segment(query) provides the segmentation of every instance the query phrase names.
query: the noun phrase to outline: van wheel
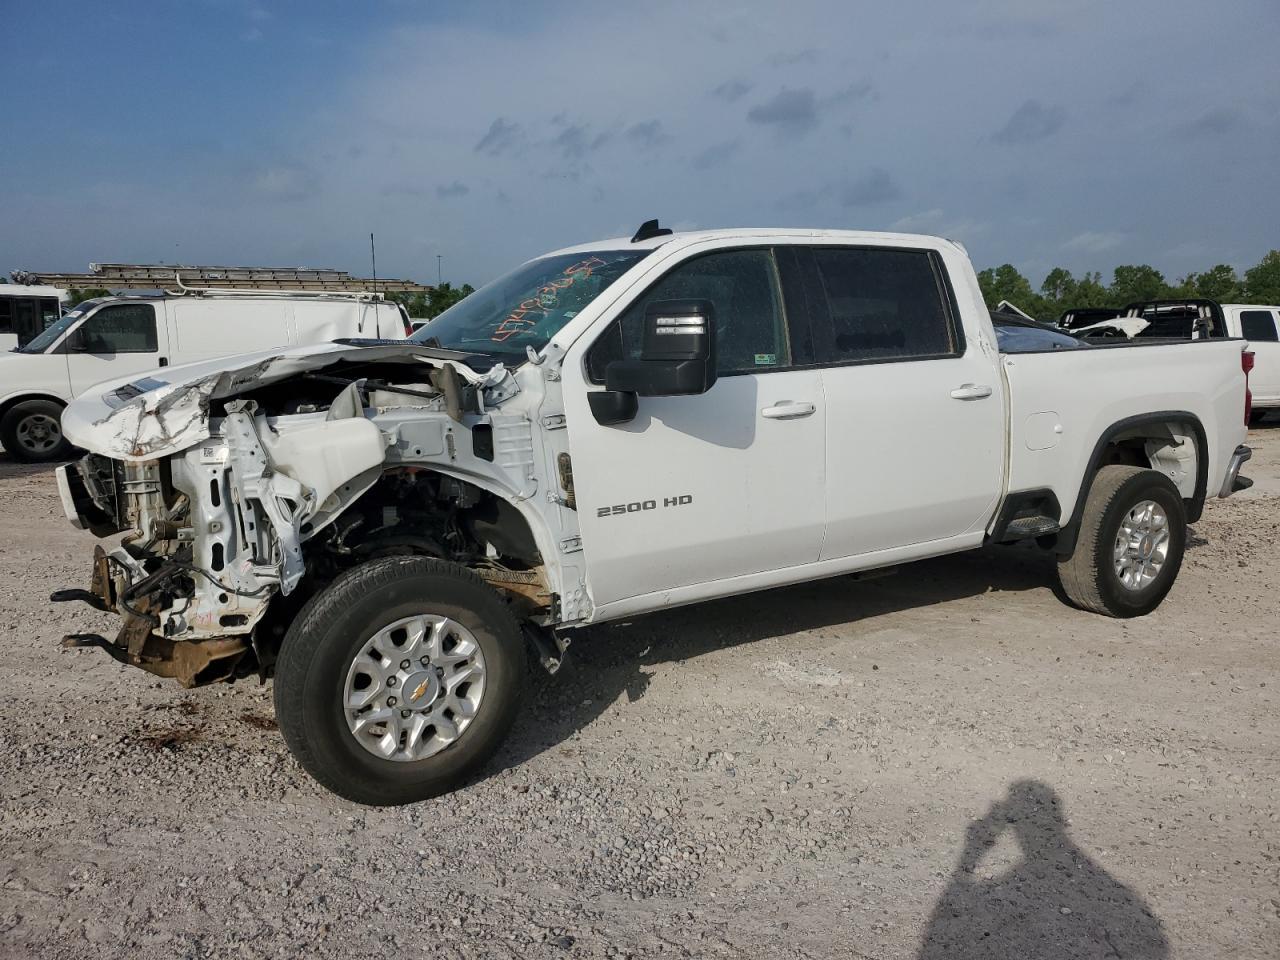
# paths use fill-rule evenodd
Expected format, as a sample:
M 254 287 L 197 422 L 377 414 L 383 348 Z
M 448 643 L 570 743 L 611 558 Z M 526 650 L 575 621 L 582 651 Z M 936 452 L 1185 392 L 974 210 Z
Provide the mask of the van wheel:
M 0 420 L 0 443 L 8 453 L 16 459 L 25 462 L 45 462 L 68 459 L 73 448 L 63 436 L 60 421 L 62 407 L 55 402 L 44 400 L 30 400 L 13 405 Z
M 308 601 L 285 636 L 275 668 L 274 699 L 277 719 L 289 748 L 304 769 L 324 787 L 348 799 L 369 805 L 396 805 L 427 799 L 458 787 L 497 751 L 516 717 L 525 674 L 525 649 L 520 629 L 505 600 L 474 573 L 452 564 L 424 557 L 391 557 L 367 563 L 349 571 Z
M 1075 607 L 1114 617 L 1142 616 L 1157 608 L 1172 587 L 1181 566 L 1187 533 L 1185 506 L 1178 490 L 1168 478 L 1154 470 L 1110 464 L 1097 471 L 1089 491 L 1074 554 L 1059 561 L 1058 574 L 1061 587 Z

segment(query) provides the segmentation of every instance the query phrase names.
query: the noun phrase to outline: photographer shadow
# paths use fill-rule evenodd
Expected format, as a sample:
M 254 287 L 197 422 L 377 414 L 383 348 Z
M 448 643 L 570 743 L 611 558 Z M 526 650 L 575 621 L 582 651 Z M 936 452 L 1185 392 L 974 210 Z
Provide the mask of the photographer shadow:
M 1162 923 L 1143 899 L 1091 859 L 1068 835 L 1061 800 L 1050 787 L 1039 781 L 1025 780 L 1012 783 L 1007 796 L 993 805 L 983 818 L 970 824 L 961 858 L 946 890 L 934 908 L 923 938 L 918 960 L 981 958 L 985 960 L 1052 958 L 1167 958 L 1170 952 Z M 1022 858 L 1012 867 L 983 878 L 979 866 L 1006 830 L 1011 830 Z

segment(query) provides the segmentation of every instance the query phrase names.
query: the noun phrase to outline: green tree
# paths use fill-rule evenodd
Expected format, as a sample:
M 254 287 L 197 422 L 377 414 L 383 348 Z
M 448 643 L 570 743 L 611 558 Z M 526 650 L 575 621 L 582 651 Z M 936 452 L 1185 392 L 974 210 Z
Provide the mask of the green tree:
M 1251 302 L 1266 304 L 1280 304 L 1280 250 L 1270 250 L 1259 263 L 1245 272 L 1244 283 L 1245 298 Z
M 1112 306 L 1111 293 L 1103 283 L 1100 272 L 1086 272 L 1076 286 L 1074 302 L 1064 306 L 1091 307 L 1105 307 Z
M 65 306 L 68 311 L 86 300 L 97 298 L 111 296 L 109 289 L 95 288 L 77 289 L 73 288 L 68 290 L 69 300 Z
M 1013 265 L 1007 263 L 995 268 L 987 268 L 978 274 L 979 284 L 988 309 L 994 310 L 1001 300 L 1007 300 L 1034 315 L 1034 306 L 1038 299 L 1035 295 L 1030 283 Z
M 1112 306 L 1122 306 L 1128 303 L 1162 298 L 1171 292 L 1161 272 L 1148 265 L 1122 265 L 1115 268 L 1109 292 Z
M 1223 302 L 1232 302 L 1240 299 L 1242 292 L 1242 284 L 1233 267 L 1226 264 L 1220 264 L 1203 273 L 1189 275 L 1184 282 L 1183 287 L 1190 287 L 1191 291 L 1188 295 L 1201 297 Z
M 419 292 L 411 293 L 403 292 L 390 294 L 389 298 L 405 306 L 410 316 L 415 319 L 431 319 L 474 292 L 474 288 L 469 284 L 464 284 L 459 288 L 454 289 L 448 281 L 431 288 L 427 293 Z
M 463 284 L 461 288 L 454 289 L 449 282 L 444 282 L 432 288 L 427 295 L 426 310 L 425 316 L 433 318 L 474 292 L 474 288 L 469 284 Z
M 1077 284 L 1070 271 L 1060 267 L 1055 267 L 1046 276 L 1041 285 L 1041 294 L 1047 300 L 1052 302 L 1054 306 L 1062 306 L 1071 304 L 1075 300 Z

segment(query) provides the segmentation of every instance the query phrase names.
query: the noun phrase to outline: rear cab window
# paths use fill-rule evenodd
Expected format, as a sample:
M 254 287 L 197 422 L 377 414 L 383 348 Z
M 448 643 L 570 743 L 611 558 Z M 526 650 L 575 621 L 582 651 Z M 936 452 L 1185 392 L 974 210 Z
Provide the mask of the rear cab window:
M 1257 342 L 1277 342 L 1280 338 L 1277 334 L 1277 326 L 1274 311 L 1262 309 L 1244 310 L 1240 312 L 1241 336 L 1247 340 Z
M 880 247 L 800 247 L 800 256 L 808 259 L 810 309 L 814 311 L 814 347 L 819 365 L 906 361 L 955 357 L 963 353 L 964 343 L 941 263 L 931 251 Z

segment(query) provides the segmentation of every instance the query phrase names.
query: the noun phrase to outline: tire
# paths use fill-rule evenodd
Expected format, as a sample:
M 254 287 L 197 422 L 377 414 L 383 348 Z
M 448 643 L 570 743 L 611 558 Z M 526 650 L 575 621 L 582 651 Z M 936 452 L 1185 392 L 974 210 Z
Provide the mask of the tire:
M 1070 557 L 1058 560 L 1058 579 L 1068 599 L 1078 608 L 1117 618 L 1139 617 L 1154 610 L 1169 592 L 1179 572 L 1186 543 L 1186 510 L 1179 491 L 1167 477 L 1153 470 L 1130 466 L 1112 465 L 1102 467 L 1094 477 L 1088 493 L 1075 550 Z M 1164 515 L 1166 535 L 1163 558 L 1150 580 L 1133 575 L 1139 561 L 1130 559 L 1126 572 L 1134 581 L 1126 585 L 1117 569 L 1117 541 L 1131 511 L 1143 504 L 1155 504 Z M 1152 527 L 1153 539 L 1141 536 L 1139 551 L 1158 541 L 1160 531 Z
M 1255 426 L 1260 425 L 1267 416 L 1268 410 L 1266 409 L 1252 409 L 1250 412 L 1249 426 Z
M 54 402 L 46 400 L 28 400 L 15 405 L 6 412 L 0 422 L 0 444 L 14 459 L 24 462 L 48 462 L 69 459 L 73 449 L 71 445 L 62 434 L 60 420 L 63 407 Z
M 438 560 L 420 557 L 390 557 L 354 567 L 306 603 L 285 636 L 275 668 L 274 697 L 277 720 L 289 748 L 302 767 L 323 786 L 348 800 L 375 806 L 406 804 L 446 793 L 465 783 L 500 747 L 518 712 L 526 671 L 525 648 L 520 629 L 505 600 L 470 570 Z M 454 625 L 441 628 L 453 638 L 440 642 L 441 652 L 452 641 L 452 651 L 421 659 L 429 650 L 427 639 L 400 664 L 382 665 L 369 654 L 371 643 L 384 658 L 394 645 L 393 661 L 409 648 L 410 632 L 431 621 L 445 618 Z M 451 656 L 462 656 L 475 645 L 481 655 L 468 661 L 473 676 L 479 663 L 480 688 L 467 681 L 453 687 L 448 671 L 468 668 L 445 662 Z M 448 706 L 478 696 L 470 717 Z M 358 732 L 351 726 L 375 715 L 393 715 L 386 723 L 368 723 Z M 412 732 L 416 724 L 438 721 L 444 726 L 427 726 L 414 747 Z M 375 697 L 361 714 L 348 705 L 367 695 Z M 444 662 L 445 679 L 434 681 L 427 675 Z M 441 748 L 451 725 L 458 736 Z M 387 629 L 409 617 L 408 624 L 388 633 Z M 415 703 L 430 705 L 417 710 L 400 709 Z

